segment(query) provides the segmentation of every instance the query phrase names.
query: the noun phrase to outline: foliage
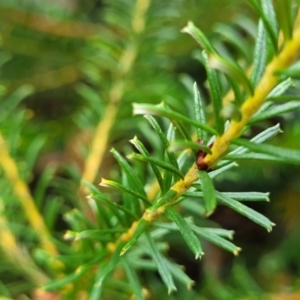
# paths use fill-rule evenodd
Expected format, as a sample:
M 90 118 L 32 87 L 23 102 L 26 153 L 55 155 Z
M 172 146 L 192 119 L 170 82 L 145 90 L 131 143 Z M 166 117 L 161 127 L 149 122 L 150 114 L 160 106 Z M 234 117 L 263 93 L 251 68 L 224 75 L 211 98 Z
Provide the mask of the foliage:
M 102 24 L 79 23 L 52 6 L 52 17 L 63 19 L 59 30 L 52 19 L 43 19 L 43 7 L 27 5 L 27 12 L 16 8 L 18 1 L 12 1 L 10 6 L 0 3 L 7 15 L 1 23 L 0 67 L 2 71 L 0 114 L 0 163 L 1 179 L 0 225 L 1 269 L 0 294 L 8 299 L 28 294 L 34 299 L 44 299 L 51 296 L 56 299 L 127 299 L 133 296 L 137 299 L 174 299 L 237 299 L 241 297 L 258 297 L 271 288 L 266 284 L 260 288 L 243 263 L 235 263 L 232 269 L 232 285 L 223 285 L 217 278 L 218 272 L 209 272 L 213 259 L 207 260 L 202 286 L 184 270 L 168 250 L 178 247 L 182 253 L 191 253 L 195 261 L 214 252 L 214 245 L 237 256 L 242 249 L 233 242 L 233 231 L 213 221 L 219 209 L 226 211 L 226 207 L 271 232 L 274 223 L 265 214 L 255 209 L 245 201 L 261 202 L 269 200 L 269 193 L 229 190 L 220 185 L 221 180 L 240 175 L 242 184 L 245 171 L 236 169 L 238 162 L 263 162 L 263 166 L 286 163 L 300 165 L 299 144 L 292 149 L 267 143 L 281 132 L 280 125 L 273 122 L 281 117 L 285 127 L 295 124 L 286 116 L 295 116 L 299 107 L 298 82 L 300 39 L 298 6 L 290 1 L 251 0 L 247 2 L 259 19 L 257 27 L 252 19 L 241 15 L 229 24 L 216 24 L 210 38 L 191 21 L 182 29 L 200 45 L 192 54 L 205 70 L 207 84 L 199 87 L 188 75 L 182 75 L 180 83 L 175 73 L 176 65 L 167 46 L 179 36 L 179 13 L 184 4 L 178 0 L 168 3 L 146 0 L 117 1 L 103 2 L 100 18 Z M 50 89 L 58 89 L 69 83 L 77 106 L 71 113 L 72 125 L 55 127 L 39 124 L 34 113 L 34 98 Z M 12 77 L 21 75 L 9 70 L 17 61 L 7 49 L 12 48 L 21 56 L 38 54 L 36 66 L 43 68 L 47 63 L 38 43 L 40 36 L 36 32 L 30 48 L 15 46 L 27 35 L 31 36 L 36 29 L 45 32 L 50 51 L 61 52 L 55 63 L 57 69 L 44 74 L 42 80 L 33 74 L 29 82 Z M 292 233 L 290 238 L 260 260 L 261 268 L 279 271 L 287 262 L 279 258 L 295 237 Z M 67 151 L 54 159 L 41 158 L 46 147 L 53 147 L 58 136 L 57 144 L 64 143 Z M 76 141 L 68 144 L 64 140 L 70 130 L 76 133 Z M 72 58 L 66 50 L 65 42 L 71 48 Z M 15 23 L 11 35 L 7 26 Z M 134 150 L 126 143 L 129 138 Z M 272 259 L 278 263 L 277 267 L 271 264 Z M 29 72 L 22 65 L 22 72 Z

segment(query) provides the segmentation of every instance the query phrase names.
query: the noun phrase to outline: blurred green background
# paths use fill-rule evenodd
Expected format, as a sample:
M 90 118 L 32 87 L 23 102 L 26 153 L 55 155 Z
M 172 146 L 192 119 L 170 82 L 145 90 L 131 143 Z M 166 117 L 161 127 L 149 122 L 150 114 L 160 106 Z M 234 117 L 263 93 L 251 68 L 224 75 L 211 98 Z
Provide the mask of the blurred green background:
M 70 0 L 40 1 L 0 0 L 0 90 L 2 110 L 0 114 L 1 130 L 9 145 L 24 180 L 28 182 L 39 208 L 47 220 L 47 225 L 59 236 L 68 228 L 62 214 L 76 206 L 76 190 L 94 128 L 103 116 L 104 109 L 109 101 L 109 91 L 121 75 L 116 70 L 122 51 L 129 41 L 135 38 L 128 30 L 132 21 L 129 6 L 132 1 Z M 270 234 L 251 222 L 227 209 L 219 208 L 210 218 L 227 229 L 235 230 L 235 244 L 243 248 L 240 257 L 235 257 L 211 245 L 206 245 L 206 254 L 200 263 L 194 261 L 192 256 L 170 237 L 170 255 L 181 264 L 185 265 L 187 273 L 197 282 L 192 291 L 180 291 L 169 299 L 238 299 L 265 299 L 258 295 L 274 294 L 273 299 L 286 299 L 279 293 L 296 291 L 300 286 L 300 229 L 299 222 L 300 201 L 299 167 L 256 163 L 241 163 L 239 169 L 230 172 L 216 182 L 217 188 L 224 191 L 255 191 L 270 192 L 271 203 L 249 205 L 263 213 L 277 224 Z M 108 150 L 112 147 L 128 152 L 128 140 L 135 135 L 152 135 L 141 119 L 132 120 L 131 102 L 159 103 L 163 100 L 183 112 L 189 113 L 191 109 L 191 90 L 193 81 L 197 81 L 205 95 L 205 70 L 196 59 L 198 46 L 190 37 L 180 32 L 190 19 L 214 40 L 218 40 L 218 22 L 239 28 L 241 36 L 241 51 L 251 51 L 254 42 L 250 32 L 255 34 L 257 18 L 243 0 L 175 0 L 171 1 L 152 1 L 147 17 L 145 31 L 138 42 L 138 54 L 132 68 L 126 76 L 125 90 L 120 101 L 116 120 L 111 128 L 104 161 L 99 173 L 117 177 L 117 169 Z M 27 299 L 25 295 L 30 295 L 31 285 L 18 271 L 12 271 L 3 253 L 0 259 L 0 295 L 12 295 L 14 299 Z M 17 238 L 31 248 L 33 241 L 29 232 L 22 231 L 25 220 L 1 172 L 1 198 L 5 199 L 5 211 Z M 273 124 L 281 122 L 284 133 L 273 143 L 300 149 L 298 114 L 289 114 L 273 120 Z M 153 279 L 153 299 L 160 299 L 167 291 Z M 5 103 L 14 103 L 13 113 L 5 119 Z M 155 149 L 156 138 L 148 148 Z M 42 190 L 41 181 L 47 187 Z M 299 91 L 295 86 L 293 93 Z M 240 54 L 233 52 L 233 57 Z M 54 201 L 59 204 L 50 205 Z

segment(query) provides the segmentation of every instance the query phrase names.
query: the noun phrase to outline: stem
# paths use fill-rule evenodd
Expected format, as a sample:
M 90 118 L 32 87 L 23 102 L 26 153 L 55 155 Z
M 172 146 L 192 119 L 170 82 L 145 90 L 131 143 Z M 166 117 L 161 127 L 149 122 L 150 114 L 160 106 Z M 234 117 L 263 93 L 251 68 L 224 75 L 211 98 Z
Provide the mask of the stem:
M 133 41 L 129 43 L 120 60 L 118 68 L 114 77 L 114 84 L 111 88 L 108 98 L 108 103 L 104 118 L 99 123 L 95 131 L 94 137 L 91 145 L 91 149 L 85 163 L 82 179 L 90 182 L 94 182 L 98 171 L 102 163 L 104 155 L 108 142 L 110 130 L 115 122 L 115 120 L 118 110 L 118 106 L 124 94 L 126 77 L 131 70 L 138 53 L 137 40 L 139 35 L 141 34 L 145 27 L 145 15 L 150 4 L 150 0 L 137 0 L 136 7 L 132 21 L 131 27 L 135 37 Z M 83 195 L 86 195 L 88 191 L 81 185 L 80 190 Z
M 294 32 L 293 39 L 286 43 L 280 54 L 274 58 L 268 66 L 261 80 L 256 88 L 253 96 L 248 98 L 241 107 L 241 111 L 242 117 L 240 121 L 232 120 L 229 127 L 223 135 L 219 137 L 217 137 L 212 148 L 212 154 L 208 154 L 203 161 L 211 168 L 218 162 L 221 157 L 227 150 L 232 140 L 239 136 L 242 132 L 243 129 L 249 120 L 258 110 L 264 101 L 269 92 L 274 88 L 278 81 L 278 79 L 275 74 L 275 71 L 288 67 L 296 60 L 299 55 L 300 47 L 300 28 Z
M 294 32 L 293 39 L 286 44 L 280 54 L 274 58 L 272 62 L 268 66 L 252 97 L 248 98 L 241 107 L 242 119 L 238 122 L 232 120 L 229 127 L 223 135 L 217 138 L 213 145 L 211 154 L 207 154 L 204 160 L 210 169 L 215 165 L 227 149 L 231 141 L 235 138 L 240 135 L 247 122 L 260 107 L 263 103 L 265 98 L 268 94 L 275 86 L 278 80 L 274 74 L 276 71 L 289 66 L 297 59 L 300 48 L 300 28 L 298 30 Z M 157 219 L 164 211 L 167 206 L 173 203 L 184 193 L 190 188 L 194 181 L 198 180 L 198 169 L 195 162 L 185 175 L 184 179 L 180 180 L 173 185 L 170 189 L 176 192 L 176 195 L 167 203 L 155 210 L 146 210 L 142 216 L 138 221 L 133 223 L 126 233 L 121 235 L 115 244 L 115 245 L 119 245 L 119 243 L 129 241 L 134 233 L 138 223 L 144 220 L 150 223 Z M 110 248 L 113 249 L 117 246 Z
M 4 215 L 3 201 L 0 197 L 0 244 L 3 251 L 13 264 L 18 268 L 26 275 L 37 285 L 41 285 L 46 284 L 49 280 L 36 266 L 31 259 L 27 252 L 23 248 L 19 247 L 15 238 L 15 237 L 7 225 L 8 222 Z
M 4 139 L 0 132 L 0 164 L 5 172 L 7 177 L 16 196 L 17 196 L 30 223 L 37 233 L 41 243 L 42 248 L 49 254 L 56 255 L 57 253 L 56 247 L 54 245 L 50 240 L 50 234 L 46 226 L 40 213 L 37 209 L 28 187 L 26 183 L 21 179 L 18 171 L 17 166 L 13 158 L 9 154 L 8 148 Z

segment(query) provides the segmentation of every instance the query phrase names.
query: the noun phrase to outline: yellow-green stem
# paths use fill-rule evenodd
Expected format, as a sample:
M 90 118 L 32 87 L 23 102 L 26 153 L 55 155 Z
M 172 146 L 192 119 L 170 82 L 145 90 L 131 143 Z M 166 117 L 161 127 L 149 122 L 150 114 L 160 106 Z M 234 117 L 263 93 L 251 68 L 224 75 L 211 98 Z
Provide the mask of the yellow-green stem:
M 28 187 L 26 183 L 21 179 L 18 171 L 17 166 L 14 160 L 10 155 L 5 141 L 0 132 L 0 165 L 4 171 L 8 179 L 15 194 L 18 198 L 22 206 L 26 216 L 34 230 L 38 233 L 42 248 L 48 253 L 52 255 L 56 255 L 57 253 L 56 247 L 54 245 L 50 240 L 50 235 L 48 230 L 40 213 L 37 209 Z
M 296 60 L 299 55 L 300 47 L 300 28 L 294 32 L 293 39 L 285 44 L 280 54 L 274 58 L 272 62 L 268 65 L 264 74 L 252 97 L 251 97 L 245 101 L 241 108 L 242 117 L 239 122 L 233 120 L 228 128 L 223 135 L 217 138 L 212 148 L 212 154 L 207 155 L 204 160 L 210 168 L 214 166 L 226 151 L 231 141 L 235 138 L 240 135 L 244 127 L 255 112 L 259 109 L 268 93 L 274 88 L 278 80 L 275 74 L 276 71 L 287 67 L 291 65 Z M 194 163 L 185 176 L 184 179 L 177 182 L 170 189 L 176 191 L 176 195 L 167 203 L 154 211 L 145 211 L 140 220 L 144 219 L 149 223 L 157 219 L 164 211 L 166 207 L 175 201 L 190 188 L 194 181 L 198 180 L 198 169 L 195 163 Z M 121 236 L 115 244 L 118 245 L 122 242 L 128 241 L 134 233 L 137 222 L 134 222 L 127 232 Z M 113 250 L 115 247 L 111 247 Z M 124 239 L 125 236 L 126 241 Z
M 258 110 L 260 108 L 269 92 L 274 88 L 278 81 L 278 79 L 275 73 L 276 71 L 290 66 L 296 59 L 299 55 L 300 47 L 300 28 L 294 32 L 293 39 L 286 43 L 279 55 L 275 57 L 267 67 L 265 72 L 261 80 L 255 90 L 254 95 L 248 98 L 241 107 L 241 113 L 242 117 L 240 121 L 232 120 L 229 127 L 222 136 L 217 137 L 212 148 L 212 153 L 207 155 L 204 159 L 209 168 L 213 167 L 227 150 L 232 140 L 239 136 L 249 120 Z
M 106 109 L 104 118 L 99 123 L 95 131 L 94 137 L 91 146 L 90 152 L 86 160 L 82 177 L 83 180 L 90 182 L 94 182 L 98 171 L 101 165 L 108 142 L 109 133 L 115 121 L 118 109 L 118 105 L 123 97 L 125 84 L 124 80 L 128 73 L 130 72 L 138 52 L 136 41 L 134 41 L 129 43 L 120 60 L 118 68 L 114 77 L 114 84 L 109 93 L 108 100 L 108 104 Z M 131 26 L 133 32 L 137 35 L 141 34 L 145 27 L 145 15 L 150 4 L 150 0 L 136 0 L 136 6 Z M 83 195 L 86 195 L 88 191 L 85 190 L 83 185 L 80 190 Z

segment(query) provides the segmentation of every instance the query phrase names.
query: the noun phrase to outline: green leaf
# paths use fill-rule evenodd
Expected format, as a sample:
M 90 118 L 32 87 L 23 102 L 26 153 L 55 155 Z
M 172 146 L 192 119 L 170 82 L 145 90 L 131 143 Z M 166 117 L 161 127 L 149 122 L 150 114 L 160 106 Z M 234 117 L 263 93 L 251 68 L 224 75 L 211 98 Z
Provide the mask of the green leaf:
M 250 123 L 251 124 L 267 119 L 274 117 L 278 115 L 281 115 L 288 112 L 294 111 L 294 110 L 299 108 L 300 106 L 300 102 L 298 101 L 291 101 L 289 102 L 281 105 L 277 105 L 272 107 L 267 110 L 255 115 L 251 118 Z
M 277 0 L 276 3 L 277 4 L 276 11 L 279 24 L 280 28 L 282 30 L 284 37 L 284 41 L 288 41 L 292 38 L 293 32 L 293 26 L 292 9 L 293 5 L 291 0 Z
M 140 283 L 140 281 L 137 274 L 133 268 L 131 264 L 126 257 L 125 258 L 124 256 L 122 261 L 125 272 L 133 291 L 135 296 L 137 300 L 143 300 L 145 299 L 142 292 L 142 287 Z
M 235 103 L 237 108 L 238 108 L 243 104 L 244 100 L 243 96 L 240 89 L 239 84 L 229 76 L 226 77 L 228 81 L 229 82 L 231 87 L 234 94 L 234 103 Z
M 116 233 L 122 233 L 126 231 L 126 229 L 122 228 L 110 228 L 108 229 L 99 229 L 85 230 L 80 232 L 76 232 L 68 230 L 65 234 L 64 237 L 64 239 L 72 239 L 76 241 L 82 239 L 91 238 L 97 240 L 99 236 L 100 238 L 104 236 L 114 235 Z
M 199 178 L 201 182 L 201 188 L 203 192 L 204 198 L 204 204 L 206 208 L 206 211 L 208 217 L 214 210 L 216 206 L 217 202 L 215 193 L 215 189 L 212 181 L 209 175 L 206 171 L 201 171 L 201 170 L 197 173 L 199 173 Z
M 258 144 L 241 139 L 237 139 L 232 142 L 235 144 L 245 147 L 254 152 L 268 154 L 268 155 L 277 157 L 282 159 L 284 161 L 283 162 L 295 164 L 300 164 L 300 151 L 298 150 L 288 149 L 266 144 Z
M 251 139 L 250 141 L 254 143 L 261 143 L 270 139 L 277 135 L 278 133 L 282 132 L 280 128 L 280 123 L 268 128 Z M 247 148 L 243 147 L 239 147 L 229 153 L 229 155 L 243 154 L 249 151 Z
M 219 247 L 224 249 L 234 254 L 234 255 L 238 255 L 238 254 L 241 250 L 242 249 L 236 246 L 232 243 L 223 238 L 218 235 L 213 233 L 205 228 L 199 227 L 193 224 L 190 224 L 190 225 L 192 229 L 197 235 L 206 240 L 218 246 Z
M 279 102 L 287 102 L 295 100 L 299 101 L 300 99 L 300 95 L 283 95 L 279 96 L 271 97 L 267 99 L 268 101 Z
M 154 117 L 150 115 L 144 115 L 145 119 L 146 118 L 157 133 L 160 139 L 165 150 L 167 150 L 169 146 L 169 141 L 158 123 Z
M 145 156 L 150 157 L 150 154 L 146 148 L 140 140 L 135 136 L 130 142 L 136 147 L 138 151 Z M 162 192 L 164 193 L 164 182 L 160 172 L 158 168 L 155 163 L 150 163 L 152 170 L 155 175 L 160 187 Z
M 195 235 L 190 227 L 187 223 L 185 219 L 172 207 L 169 207 L 166 209 L 167 217 L 176 223 L 184 239 L 189 247 L 195 255 L 196 259 L 200 258 L 204 254 L 199 240 Z
M 160 275 L 168 290 L 169 294 L 177 290 L 175 285 L 173 279 L 172 275 L 167 265 L 166 266 L 166 261 L 163 257 L 162 255 L 157 248 L 156 244 L 152 237 L 147 232 L 146 237 L 148 242 L 149 248 L 148 248 L 157 266 L 157 269 Z
M 173 111 L 170 109 L 161 107 L 161 105 L 141 104 L 137 103 L 133 103 L 133 112 L 135 115 L 142 114 L 149 114 L 163 116 L 169 118 L 170 120 L 174 120 L 186 122 L 186 123 L 194 126 L 197 128 L 201 128 L 209 133 L 214 134 L 212 135 L 216 134 L 216 131 L 208 125 L 200 123 L 181 114 Z
M 104 187 L 112 187 L 124 192 L 126 192 L 142 200 L 146 206 L 147 206 L 151 205 L 150 200 L 149 202 L 148 198 L 141 194 L 117 182 L 109 180 L 102 178 L 100 185 Z
M 244 71 L 240 66 L 232 62 L 217 55 L 210 55 L 208 63 L 209 67 L 216 69 L 226 74 L 241 84 L 249 95 L 253 95 L 254 91 L 251 83 Z
M 254 53 L 253 67 L 251 75 L 250 80 L 253 86 L 256 87 L 260 80 L 265 70 L 266 65 L 267 51 L 267 45 L 265 29 L 262 20 L 260 20 L 258 25 L 258 29 L 255 46 Z
M 219 202 L 229 207 L 239 213 L 245 216 L 254 222 L 260 225 L 265 228 L 270 232 L 275 224 L 271 222 L 268 218 L 239 202 L 233 199 L 222 193 L 216 191 L 216 195 Z
M 300 77 L 300 63 L 298 60 L 297 62 L 290 66 L 290 67 L 280 70 L 276 71 L 276 75 L 281 75 L 281 77 L 286 78 L 286 77 L 290 77 L 295 79 L 299 79 Z
M 189 291 L 193 285 L 195 282 L 187 276 L 185 272 L 183 271 L 183 267 L 180 266 L 173 262 L 171 262 L 165 258 L 163 257 L 164 260 L 167 266 L 174 278 L 175 278 L 186 286 Z
M 225 40 L 224 39 L 235 47 L 244 57 L 249 63 L 250 61 L 250 53 L 249 49 L 250 49 L 249 44 L 247 41 L 238 31 L 228 24 L 219 23 L 214 26 L 213 31 L 220 34 L 222 36 L 222 40 Z
M 277 45 L 278 27 L 275 12 L 271 0 L 262 0 L 262 7 L 260 6 L 256 0 L 248 0 L 248 1 L 262 19 L 264 23 L 266 29 L 272 43 L 272 46 L 276 54 L 277 50 Z
M 129 241 L 125 244 L 121 251 L 120 255 L 124 255 L 129 249 L 138 239 L 145 231 L 146 228 L 148 224 L 148 221 L 143 218 L 141 218 L 134 226 L 134 231 L 131 236 Z M 132 228 L 131 229 L 132 231 Z
M 122 169 L 126 174 L 131 185 L 132 184 L 139 193 L 146 197 L 147 197 L 144 188 L 144 186 L 137 175 L 134 172 L 132 168 L 124 158 L 113 148 L 112 147 L 111 152 L 114 156 L 118 162 Z
M 160 167 L 175 174 L 181 178 L 183 178 L 184 177 L 182 173 L 176 168 L 171 164 L 165 162 L 158 159 L 142 155 L 134 153 L 133 153 L 127 157 L 130 159 L 135 159 L 140 161 L 145 162 L 153 163 L 159 167 Z
M 45 169 L 43 173 L 39 176 L 37 184 L 35 189 L 33 195 L 34 198 L 38 208 L 41 209 L 43 203 L 43 199 L 45 199 L 46 190 L 50 183 L 53 179 L 56 169 L 50 165 L 50 166 Z
M 228 155 L 223 158 L 230 160 L 231 161 L 248 160 L 252 160 L 268 162 L 281 163 L 286 163 L 286 160 L 282 158 L 271 155 L 266 154 L 254 153 L 244 153 L 246 154 Z
M 170 143 L 168 139 L 155 119 L 150 115 L 145 115 L 145 119 L 146 118 L 157 133 L 163 145 L 165 151 L 167 151 L 167 155 L 168 155 L 170 163 L 175 167 L 178 168 L 178 165 L 177 160 L 175 154 L 168 151 L 166 150 L 168 150 Z
M 207 75 L 207 79 L 209 84 L 213 109 L 215 120 L 215 124 L 217 132 L 218 135 L 222 135 L 224 131 L 224 121 L 221 117 L 222 103 L 222 97 L 221 93 L 219 80 L 217 74 L 215 70 L 211 69 L 209 58 L 206 52 L 204 51 L 203 50 L 202 55 L 204 60 L 204 64 L 206 71 Z
M 88 196 L 96 200 L 102 201 L 110 206 L 122 211 L 132 217 L 135 218 L 137 217 L 134 213 L 127 208 L 109 199 L 105 196 L 95 187 L 90 183 L 86 183 L 88 182 L 84 183 L 90 188 L 91 194 Z
M 115 250 L 112 255 L 108 262 L 104 266 L 102 265 L 98 266 L 98 270 L 94 284 L 93 284 L 89 300 L 97 300 L 101 299 L 101 295 L 103 290 L 103 283 L 107 276 L 112 272 L 119 261 L 120 259 L 120 252 L 123 244 L 121 243 L 120 243 Z
M 90 270 L 90 267 L 88 267 L 84 265 L 82 265 L 73 273 L 69 275 L 63 277 L 57 280 L 52 281 L 49 283 L 43 286 L 43 290 L 44 289 L 48 291 L 53 291 L 58 290 L 64 287 L 68 284 L 76 282 L 79 279 L 88 271 Z
M 76 92 L 87 101 L 92 109 L 92 110 L 96 112 L 98 117 L 101 119 L 104 111 L 105 111 L 103 103 L 99 93 L 96 89 L 92 88 L 86 84 L 80 83 L 75 88 Z
M 165 190 L 168 190 L 171 186 L 173 182 L 173 178 L 175 183 L 176 182 L 180 179 L 180 176 L 175 175 L 175 176 L 170 172 L 169 171 L 165 171 L 164 174 L 165 186 Z M 179 170 L 179 168 L 176 157 L 174 152 L 169 152 L 171 151 L 166 150 L 164 154 L 164 161 L 167 163 L 171 163 L 174 167 L 174 168 Z M 171 122 L 170 124 L 167 133 L 167 138 L 170 143 L 171 143 L 174 141 L 175 137 L 175 128 Z
M 220 228 L 205 228 L 206 231 L 212 233 L 221 237 L 222 237 L 232 240 L 233 238 L 234 231 L 232 230 L 228 230 Z
M 215 178 L 226 171 L 232 168 L 233 167 L 237 167 L 238 165 L 237 163 L 233 162 L 234 163 L 230 163 L 222 166 L 215 170 L 211 171 L 208 173 L 210 178 L 212 179 Z M 224 160 L 223 162 L 225 162 Z M 224 158 L 225 160 L 225 157 Z
M 287 79 L 281 82 L 274 88 L 271 91 L 268 95 L 265 101 L 267 101 L 272 98 L 275 97 L 277 97 L 283 95 L 288 89 L 294 85 L 294 84 L 291 78 L 287 78 Z
M 190 34 L 200 45 L 203 49 L 204 49 L 209 53 L 214 53 L 215 51 L 213 47 L 207 38 L 202 31 L 193 24 L 193 22 L 189 21 L 187 25 L 182 30 L 182 32 Z
M 197 142 L 188 141 L 184 140 L 175 140 L 170 143 L 168 150 L 169 151 L 175 151 L 188 149 L 197 150 L 202 150 L 207 153 L 211 153 L 211 149 L 207 146 L 203 144 L 201 144 Z
M 193 86 L 194 98 L 194 112 L 195 120 L 203 124 L 206 124 L 206 120 L 204 104 L 201 98 L 197 85 L 196 81 Z M 196 132 L 197 134 L 197 139 L 202 139 L 206 145 L 208 141 L 208 136 L 206 131 L 198 127 Z
M 159 198 L 155 204 L 147 209 L 149 212 L 157 210 L 160 207 L 171 201 L 177 194 L 177 192 L 171 189 L 163 195 L 163 196 Z
M 221 193 L 231 198 L 241 201 L 265 201 L 269 202 L 269 193 L 253 192 L 225 192 Z

